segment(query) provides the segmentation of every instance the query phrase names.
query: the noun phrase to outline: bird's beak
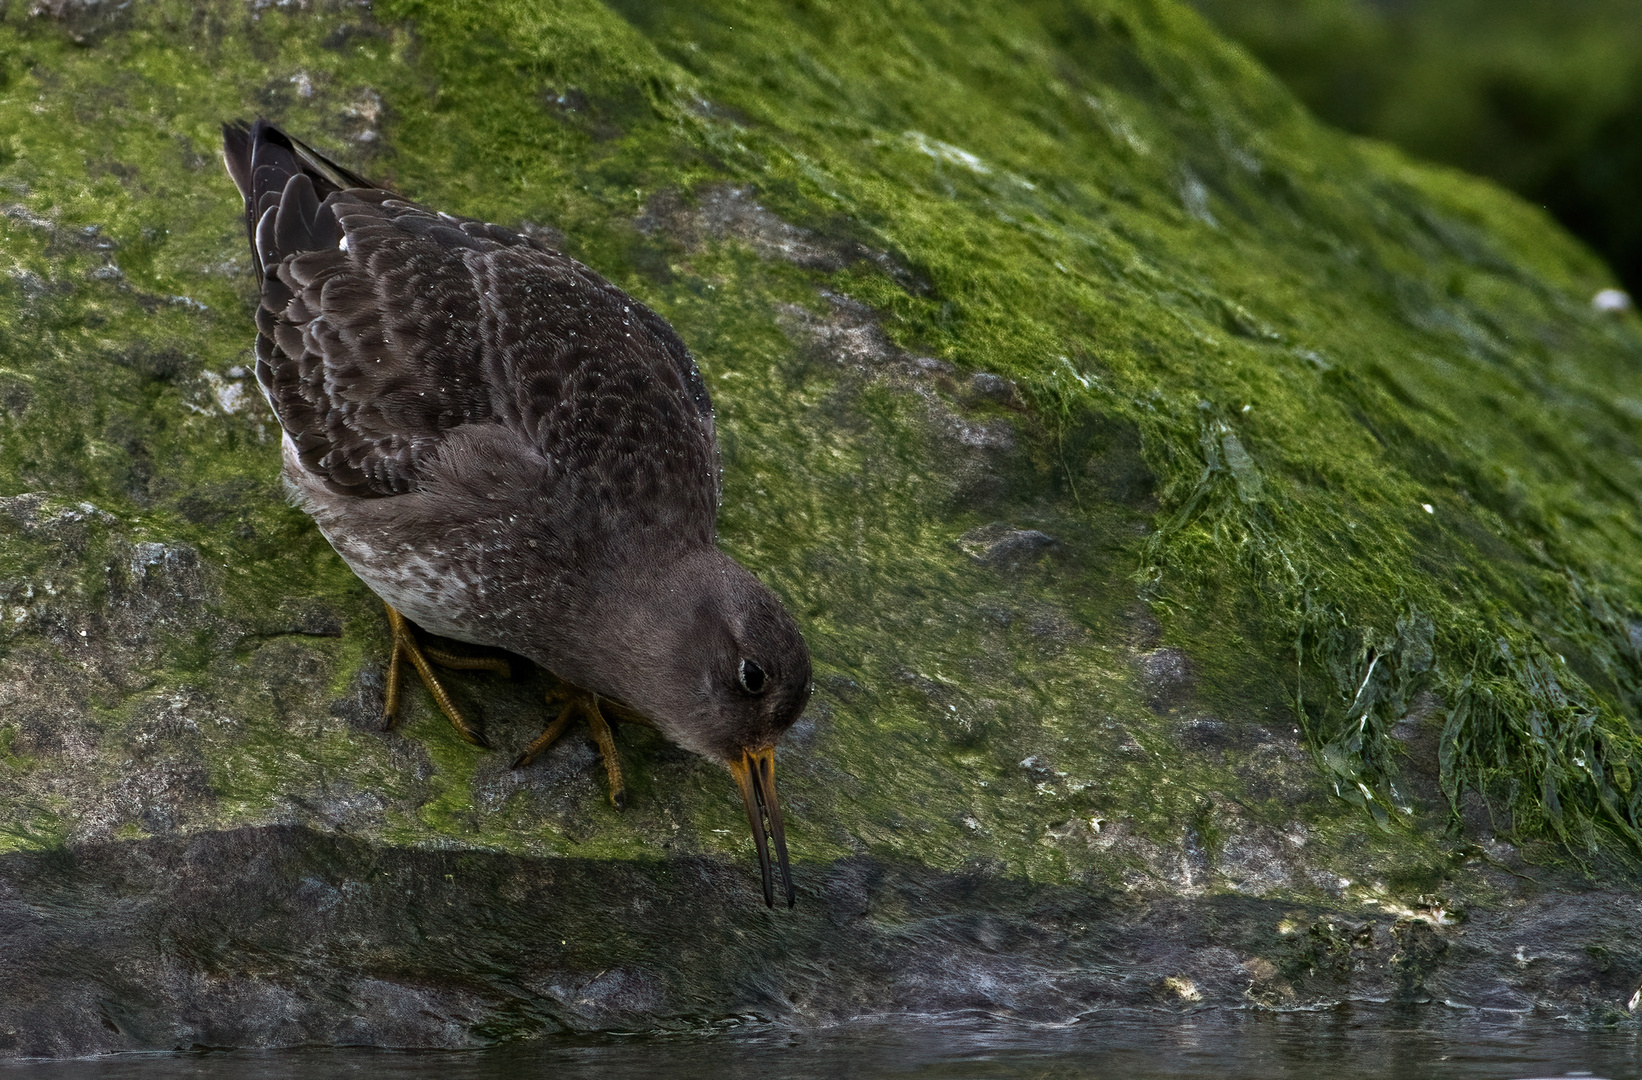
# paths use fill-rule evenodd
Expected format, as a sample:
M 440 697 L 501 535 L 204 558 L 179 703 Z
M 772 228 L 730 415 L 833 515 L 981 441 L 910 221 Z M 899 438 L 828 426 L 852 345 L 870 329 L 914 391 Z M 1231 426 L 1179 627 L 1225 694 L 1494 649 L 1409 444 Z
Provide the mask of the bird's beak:
M 791 876 L 783 823 L 774 781 L 774 747 L 758 750 L 745 750 L 740 760 L 729 760 L 727 764 L 741 792 L 752 829 L 761 869 L 764 896 L 767 906 L 774 906 L 773 878 L 768 838 L 773 844 L 782 879 L 788 908 L 795 905 L 795 892 Z

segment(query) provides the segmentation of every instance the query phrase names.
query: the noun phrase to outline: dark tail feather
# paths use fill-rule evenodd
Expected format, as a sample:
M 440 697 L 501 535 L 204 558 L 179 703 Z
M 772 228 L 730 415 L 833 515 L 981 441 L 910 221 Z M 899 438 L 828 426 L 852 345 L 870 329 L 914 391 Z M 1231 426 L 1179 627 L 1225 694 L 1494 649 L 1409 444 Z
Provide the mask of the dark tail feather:
M 248 237 L 260 286 L 264 263 L 295 251 L 306 250 L 321 243 L 334 243 L 335 218 L 319 205 L 333 192 L 350 188 L 374 188 L 378 185 L 335 163 L 261 118 L 248 126 L 243 120 L 224 124 L 224 161 L 244 201 Z M 274 227 L 270 232 L 276 247 L 264 252 L 258 245 L 259 223 L 268 210 L 276 210 Z M 304 182 L 290 184 L 295 177 L 304 177 Z
M 224 158 L 227 169 L 243 198 L 248 198 L 250 194 L 250 173 L 252 153 L 252 141 L 249 127 L 243 120 L 223 123 L 224 149 Z

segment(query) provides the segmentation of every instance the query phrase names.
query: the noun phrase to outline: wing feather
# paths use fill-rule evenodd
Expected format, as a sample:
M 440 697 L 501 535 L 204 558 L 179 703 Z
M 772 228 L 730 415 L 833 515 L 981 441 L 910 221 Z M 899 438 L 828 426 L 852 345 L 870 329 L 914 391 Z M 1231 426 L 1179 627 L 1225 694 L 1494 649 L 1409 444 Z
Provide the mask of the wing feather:
M 304 469 L 340 495 L 384 498 L 416 490 L 449 446 L 448 434 L 466 424 L 499 425 L 553 469 L 548 481 L 577 486 L 576 497 L 618 515 L 661 505 L 710 530 L 720 493 L 712 406 L 698 368 L 680 339 L 658 315 L 573 259 L 499 226 L 431 211 L 363 180 L 265 123 L 225 127 L 225 159 L 243 195 L 261 291 L 257 318 L 257 376 Z

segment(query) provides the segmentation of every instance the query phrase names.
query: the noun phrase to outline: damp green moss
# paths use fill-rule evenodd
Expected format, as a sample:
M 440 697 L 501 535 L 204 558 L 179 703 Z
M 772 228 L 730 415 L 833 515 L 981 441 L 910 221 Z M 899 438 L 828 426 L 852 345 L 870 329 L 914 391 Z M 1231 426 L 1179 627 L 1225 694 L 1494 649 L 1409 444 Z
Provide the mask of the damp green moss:
M 1358 0 L 1193 0 L 1196 7 L 1281 77 L 1320 118 L 1356 133 L 1386 139 L 1417 155 L 1495 179 L 1555 215 L 1606 257 L 1634 291 L 1642 277 L 1642 220 L 1627 181 L 1635 173 L 1642 116 L 1642 12 L 1623 0 L 1586 0 L 1550 7 L 1531 0 L 1454 0 L 1398 7 Z
M 0 563 L 9 597 L 58 565 L 84 595 L 49 610 L 92 613 L 140 591 L 125 567 L 136 544 L 185 545 L 199 554 L 194 613 L 128 655 L 141 672 L 98 676 L 91 766 L 37 756 L 58 775 L 50 836 L 168 827 L 107 801 L 166 708 L 193 723 L 164 762 L 195 754 L 203 788 L 178 829 L 303 819 L 398 842 L 641 859 L 678 851 L 751 852 L 727 776 L 641 732 L 622 734 L 635 800 L 624 814 L 604 803 L 602 770 L 574 738 L 527 776 L 461 741 L 418 690 L 397 733 L 374 730 L 387 641 L 375 602 L 278 491 L 278 434 L 249 380 L 252 293 L 242 222 L 216 157 L 221 120 L 262 113 L 429 204 L 509 224 L 558 229 L 568 250 L 664 313 L 696 352 L 717 401 L 726 467 L 722 541 L 793 605 L 816 654 L 817 703 L 782 751 L 783 782 L 795 855 L 818 862 L 864 851 L 1053 880 L 1200 888 L 1253 840 L 1304 854 L 1280 887 L 1304 891 L 1366 876 L 1420 882 L 1448 858 L 1444 830 L 1472 792 L 1492 801 L 1502 833 L 1616 850 L 1637 839 L 1637 508 L 1638 324 L 1590 311 L 1607 272 L 1538 212 L 1475 180 L 1426 168 L 1316 126 L 1279 86 L 1178 4 L 1132 0 L 1055 5 L 425 4 L 405 1 L 309 10 L 159 2 L 57 22 L 9 7 L 0 23 L 0 202 L 1 496 L 39 491 L 107 513 L 104 553 L 64 556 L 30 526 L 6 532 Z M 785 262 L 736 229 L 695 236 L 642 223 L 670 204 L 687 216 L 724 185 L 740 185 L 836 258 Z M 540 675 L 459 684 L 499 747 L 522 746 L 543 723 Z M 891 347 L 861 366 L 837 362 L 803 327 L 837 317 L 842 296 L 873 311 Z M 1015 569 L 979 562 L 958 538 L 998 520 L 1057 541 Z M 39 607 L 0 657 L 12 672 L 82 662 Z M 1193 674 L 1165 694 L 1145 672 L 1159 648 L 1180 650 Z M 1442 730 L 1419 762 L 1397 727 L 1420 709 Z M 976 452 L 951 433 L 963 424 L 1007 428 L 1007 450 Z M 1019 404 L 978 397 L 967 380 L 978 371 L 1015 380 Z M 1298 730 L 1311 757 L 1295 765 L 1278 751 Z M 20 798 L 50 786 L 3 772 Z

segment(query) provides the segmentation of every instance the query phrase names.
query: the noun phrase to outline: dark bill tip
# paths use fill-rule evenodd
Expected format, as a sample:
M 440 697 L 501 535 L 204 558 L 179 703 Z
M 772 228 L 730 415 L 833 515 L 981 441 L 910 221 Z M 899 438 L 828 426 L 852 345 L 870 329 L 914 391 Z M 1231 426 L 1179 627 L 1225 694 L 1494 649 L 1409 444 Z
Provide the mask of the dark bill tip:
M 774 907 L 774 876 L 770 850 L 772 846 L 782 879 L 784 895 L 789 908 L 795 906 L 796 894 L 792 879 L 782 817 L 774 779 L 774 748 L 744 751 L 742 759 L 727 762 L 740 790 L 753 834 L 760 864 L 763 892 L 767 906 Z

